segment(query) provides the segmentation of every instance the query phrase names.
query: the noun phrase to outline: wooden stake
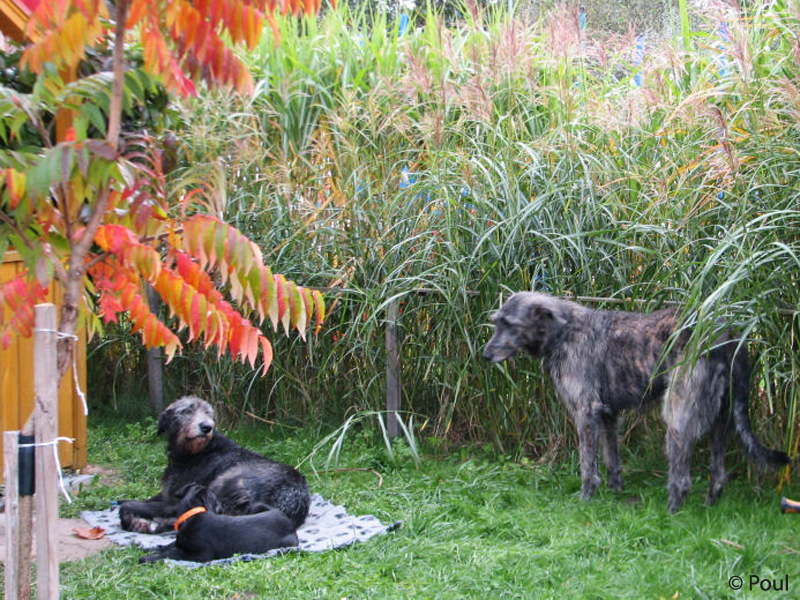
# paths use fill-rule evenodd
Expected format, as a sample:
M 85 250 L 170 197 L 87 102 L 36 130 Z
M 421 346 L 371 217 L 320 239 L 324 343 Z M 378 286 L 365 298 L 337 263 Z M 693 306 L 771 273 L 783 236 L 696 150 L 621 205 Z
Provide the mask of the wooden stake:
M 59 563 L 57 537 L 58 523 L 58 479 L 57 446 L 37 446 L 36 459 L 36 492 L 35 496 L 36 518 L 37 573 L 37 599 L 42 600 L 51 600 L 59 598 Z M 53 303 L 35 305 L 34 364 L 35 417 L 34 427 L 37 444 L 55 443 L 58 433 L 58 410 L 57 325 L 56 308 Z
M 164 410 L 163 389 L 163 366 L 164 362 L 163 351 L 161 347 L 155 347 L 147 350 L 147 362 L 148 386 L 151 410 L 156 414 L 160 414 Z M 150 285 L 146 285 L 146 291 L 149 308 L 152 313 L 157 314 L 159 309 L 160 299 L 157 292 Z
M 18 496 L 18 513 L 17 517 L 18 529 L 17 559 L 18 575 L 18 591 L 17 600 L 30 600 L 32 587 L 31 577 L 33 537 L 33 515 L 34 495 Z M 22 435 L 33 438 L 34 432 L 34 409 L 21 430 Z M 18 478 L 15 483 L 18 491 Z M 16 461 L 19 456 L 18 451 Z
M 392 299 L 387 306 L 386 335 L 387 369 L 387 428 L 389 437 L 396 437 L 400 435 L 400 428 L 397 421 L 398 417 L 397 413 L 401 406 L 401 389 L 400 366 L 396 327 L 398 316 L 398 308 L 396 299 Z
M 19 431 L 7 431 L 3 434 L 5 498 L 6 538 L 6 560 L 4 572 L 4 595 L 6 599 L 14 599 L 19 598 L 20 584 L 19 556 L 20 544 L 19 528 L 18 459 L 18 445 Z

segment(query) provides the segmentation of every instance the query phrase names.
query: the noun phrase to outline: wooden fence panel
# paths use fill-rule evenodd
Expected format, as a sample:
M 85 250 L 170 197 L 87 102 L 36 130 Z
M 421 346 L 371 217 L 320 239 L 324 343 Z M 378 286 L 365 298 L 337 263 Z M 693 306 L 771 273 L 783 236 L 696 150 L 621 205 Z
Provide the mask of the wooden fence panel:
M 33 336 L 27 339 L 14 334 L 10 346 L 4 350 L 0 346 L 0 431 L 20 430 L 32 411 L 34 398 L 34 374 Z M 59 436 L 75 438 L 74 444 L 59 443 L 59 456 L 62 467 L 80 468 L 86 465 L 86 421 L 81 400 L 75 389 L 72 373 L 68 373 L 59 387 Z M 19 256 L 15 251 L 6 252 L 0 267 L 0 284 L 6 283 L 21 273 L 23 269 Z M 81 330 L 76 348 L 76 356 L 79 386 L 86 393 L 86 342 L 85 331 Z M 55 284 L 51 289 L 47 300 L 60 307 L 62 294 Z

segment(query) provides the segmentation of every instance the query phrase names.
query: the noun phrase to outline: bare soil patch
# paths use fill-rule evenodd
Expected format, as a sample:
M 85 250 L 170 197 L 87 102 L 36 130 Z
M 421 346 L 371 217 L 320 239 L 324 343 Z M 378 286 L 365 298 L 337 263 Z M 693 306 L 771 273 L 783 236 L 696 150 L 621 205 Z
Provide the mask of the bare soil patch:
M 64 562 L 77 561 L 113 546 L 112 542 L 103 537 L 95 540 L 85 539 L 77 536 L 74 532 L 75 528 L 89 529 L 89 525 L 81 519 L 74 519 L 60 518 L 58 524 L 59 561 Z M 98 476 L 104 485 L 112 485 L 115 481 L 115 474 L 112 470 L 96 465 L 87 465 L 79 474 L 68 478 L 70 494 L 77 493 L 81 484 L 88 480 L 85 476 Z M 0 514 L 0 562 L 5 563 L 6 555 L 6 516 L 4 512 Z M 36 550 L 35 538 L 33 552 L 35 557 Z

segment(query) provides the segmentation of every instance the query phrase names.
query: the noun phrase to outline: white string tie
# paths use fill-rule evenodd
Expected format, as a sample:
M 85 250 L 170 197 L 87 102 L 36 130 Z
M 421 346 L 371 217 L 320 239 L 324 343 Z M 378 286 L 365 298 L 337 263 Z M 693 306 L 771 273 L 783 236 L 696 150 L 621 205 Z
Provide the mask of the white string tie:
M 76 353 L 73 350 L 73 377 L 75 389 L 81 401 L 83 409 L 84 416 L 88 416 L 88 404 L 85 395 L 80 386 L 79 382 Z M 74 340 L 74 342 L 78 342 L 80 338 L 75 334 L 71 334 L 52 329 L 40 328 L 35 328 L 33 332 L 49 333 L 54 334 L 57 338 Z
M 44 442 L 29 444 L 19 444 L 18 448 L 52 447 L 59 478 L 59 486 L 67 502 L 71 504 L 72 501 L 66 489 L 64 482 L 58 451 L 58 446 L 59 442 L 66 442 L 71 444 L 75 442 L 74 438 L 60 436 L 49 442 Z

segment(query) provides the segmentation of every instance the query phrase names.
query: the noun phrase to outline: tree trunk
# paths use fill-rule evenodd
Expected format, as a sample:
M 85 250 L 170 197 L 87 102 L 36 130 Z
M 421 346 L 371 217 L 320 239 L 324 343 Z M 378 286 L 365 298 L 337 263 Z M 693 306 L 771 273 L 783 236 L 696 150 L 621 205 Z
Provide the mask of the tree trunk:
M 118 145 L 121 123 L 124 76 L 124 39 L 129 0 L 116 0 L 115 29 L 115 38 L 113 56 L 113 84 L 109 110 L 109 122 L 106 140 L 116 148 Z

